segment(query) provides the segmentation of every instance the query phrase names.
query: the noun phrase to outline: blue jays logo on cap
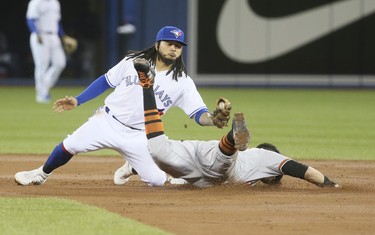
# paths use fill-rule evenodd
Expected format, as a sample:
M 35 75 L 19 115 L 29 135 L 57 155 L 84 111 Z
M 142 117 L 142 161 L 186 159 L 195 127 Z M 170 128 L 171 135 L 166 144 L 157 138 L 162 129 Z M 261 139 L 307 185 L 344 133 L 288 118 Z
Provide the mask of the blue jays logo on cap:
M 187 46 L 187 44 L 184 40 L 184 32 L 180 29 L 176 27 L 172 26 L 166 26 L 159 30 L 159 31 L 156 37 L 156 40 L 157 42 L 162 40 L 165 41 L 175 41 L 179 42 L 184 45 Z
M 181 36 L 182 36 L 183 32 L 180 30 L 172 30 L 171 33 L 173 33 L 175 36 L 177 38 Z

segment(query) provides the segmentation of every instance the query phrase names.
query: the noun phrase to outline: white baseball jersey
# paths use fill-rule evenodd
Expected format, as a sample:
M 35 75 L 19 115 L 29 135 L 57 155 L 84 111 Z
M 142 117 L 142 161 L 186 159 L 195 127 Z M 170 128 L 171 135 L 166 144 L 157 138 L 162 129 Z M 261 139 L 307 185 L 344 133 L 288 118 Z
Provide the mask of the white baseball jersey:
M 29 3 L 26 16 L 29 19 L 37 19 L 36 24 L 37 31 L 41 33 L 51 33 L 58 34 L 58 23 L 61 19 L 60 3 L 56 0 L 31 0 Z
M 198 187 L 207 187 L 225 182 L 236 183 L 252 183 L 253 181 L 272 176 L 282 175 L 280 168 L 289 158 L 277 153 L 267 150 L 255 148 L 250 148 L 244 151 L 240 151 L 232 156 L 226 156 L 218 149 L 219 141 L 215 140 L 211 141 L 206 141 L 184 140 L 185 141 L 170 140 L 164 134 L 157 137 L 149 139 L 148 146 L 153 158 L 160 168 L 174 177 L 181 178 Z
M 150 154 L 147 148 L 147 140 L 144 128 L 143 92 L 142 87 L 138 85 L 139 81 L 137 73 L 134 68 L 132 59 L 129 60 L 123 59 L 105 74 L 107 81 L 115 90 L 105 98 L 105 107 L 98 109 L 94 115 L 85 123 L 65 139 L 63 143 L 67 151 L 74 155 L 79 153 L 104 149 L 113 149 L 120 153 L 138 173 L 142 180 L 146 183 L 153 186 L 162 186 L 166 178 L 166 174 L 157 167 Z M 206 107 L 191 78 L 183 76 L 177 81 L 172 80 L 172 75 L 166 75 L 165 71 L 156 72 L 154 87 L 155 95 L 160 111 L 165 112 L 175 105 L 182 109 L 191 117 L 200 110 Z
M 137 85 L 139 82 L 137 73 L 134 68 L 132 59 L 127 60 L 125 58 L 106 73 L 106 78 L 108 83 L 115 88 L 115 92 L 111 93 L 105 100 L 105 104 L 109 107 L 113 115 L 115 115 L 120 121 L 128 126 L 139 129 L 144 129 L 143 91 L 141 86 Z M 176 106 L 181 108 L 189 117 L 193 117 L 198 111 L 206 107 L 191 78 L 184 74 L 178 81 L 178 82 L 172 79 L 172 73 L 166 75 L 167 71 L 155 71 L 154 91 L 158 110 L 162 113 L 166 113 L 171 107 Z
M 35 79 L 36 97 L 37 101 L 48 100 L 50 96 L 50 90 L 56 83 L 62 71 L 66 65 L 66 57 L 58 34 L 59 24 L 61 17 L 59 0 L 31 0 L 28 5 L 26 16 L 26 18 L 34 20 L 37 33 L 34 32 L 30 34 L 30 45 L 35 66 L 34 75 Z M 38 34 L 42 40 L 42 44 L 38 40 Z

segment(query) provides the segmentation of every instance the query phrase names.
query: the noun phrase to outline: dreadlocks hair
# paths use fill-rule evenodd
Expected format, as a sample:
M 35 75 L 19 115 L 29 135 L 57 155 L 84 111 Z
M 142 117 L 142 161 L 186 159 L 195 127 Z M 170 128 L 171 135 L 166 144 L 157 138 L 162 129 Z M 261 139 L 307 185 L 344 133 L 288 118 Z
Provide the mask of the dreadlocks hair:
M 129 50 L 127 55 L 127 59 L 136 58 L 146 58 L 144 59 L 151 61 L 155 66 L 158 55 L 154 45 L 150 47 L 140 51 Z M 173 80 L 174 80 L 178 81 L 178 77 L 182 77 L 182 75 L 183 71 L 187 76 L 187 72 L 182 56 L 182 54 L 174 63 L 171 68 L 172 69 L 168 70 L 167 75 L 172 72 L 173 72 Z M 160 40 L 158 43 L 158 48 L 160 44 Z

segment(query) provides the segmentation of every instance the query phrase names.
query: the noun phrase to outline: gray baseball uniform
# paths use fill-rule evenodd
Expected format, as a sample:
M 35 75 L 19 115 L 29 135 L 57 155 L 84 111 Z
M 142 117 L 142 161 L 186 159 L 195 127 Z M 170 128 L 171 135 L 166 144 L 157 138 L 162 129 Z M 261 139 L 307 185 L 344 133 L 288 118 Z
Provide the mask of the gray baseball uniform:
M 250 148 L 244 151 L 239 151 L 232 156 L 225 156 L 219 149 L 219 140 L 206 141 L 190 140 L 184 141 L 170 140 L 166 135 L 161 135 L 157 137 L 149 139 L 148 146 L 154 160 L 161 169 L 175 177 L 184 179 L 195 186 L 203 188 L 228 181 L 232 183 L 251 183 L 255 180 L 272 176 L 282 175 L 283 174 L 280 170 L 283 164 L 290 159 L 275 152 L 267 150 L 255 148 Z

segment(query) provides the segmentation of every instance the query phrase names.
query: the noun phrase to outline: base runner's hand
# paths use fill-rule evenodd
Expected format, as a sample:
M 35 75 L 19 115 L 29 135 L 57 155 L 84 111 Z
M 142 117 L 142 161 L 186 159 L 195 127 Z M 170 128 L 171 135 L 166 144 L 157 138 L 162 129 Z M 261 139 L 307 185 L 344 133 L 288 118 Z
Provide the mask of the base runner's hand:
M 76 98 L 71 96 L 67 96 L 61 99 L 56 100 L 53 105 L 53 110 L 58 113 L 61 113 L 65 111 L 66 110 L 71 110 L 77 107 L 77 103 L 78 103 Z

